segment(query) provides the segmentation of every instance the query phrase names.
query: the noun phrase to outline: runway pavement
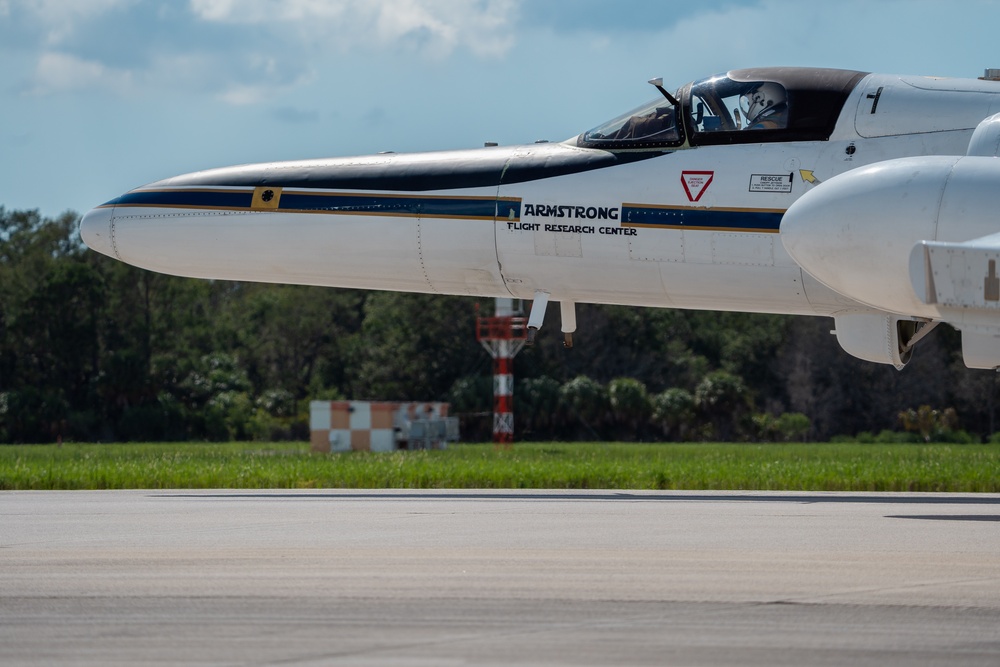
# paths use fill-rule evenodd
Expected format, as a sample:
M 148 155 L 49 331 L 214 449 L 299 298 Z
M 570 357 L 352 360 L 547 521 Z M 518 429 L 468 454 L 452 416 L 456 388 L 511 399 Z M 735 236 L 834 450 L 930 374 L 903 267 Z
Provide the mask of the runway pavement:
M 125 491 L 0 493 L 0 664 L 395 665 L 1000 665 L 1000 495 L 559 491 L 332 491 Z

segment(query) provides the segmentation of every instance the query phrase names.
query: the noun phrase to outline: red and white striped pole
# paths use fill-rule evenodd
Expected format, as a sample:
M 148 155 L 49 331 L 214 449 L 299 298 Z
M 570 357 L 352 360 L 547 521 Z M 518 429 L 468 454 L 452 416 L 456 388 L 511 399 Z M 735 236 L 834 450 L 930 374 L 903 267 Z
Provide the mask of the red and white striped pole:
M 481 317 L 477 319 L 477 339 L 490 354 L 494 360 L 494 395 L 493 440 L 497 447 L 510 447 L 513 442 L 514 425 L 513 416 L 513 359 L 524 345 L 527 335 L 526 318 L 515 315 L 512 299 L 496 298 L 496 316 L 485 318 Z
M 495 444 L 499 446 L 510 446 L 513 442 L 513 365 L 512 340 L 497 340 L 496 345 L 497 353 L 494 358 L 494 408 L 493 439 Z

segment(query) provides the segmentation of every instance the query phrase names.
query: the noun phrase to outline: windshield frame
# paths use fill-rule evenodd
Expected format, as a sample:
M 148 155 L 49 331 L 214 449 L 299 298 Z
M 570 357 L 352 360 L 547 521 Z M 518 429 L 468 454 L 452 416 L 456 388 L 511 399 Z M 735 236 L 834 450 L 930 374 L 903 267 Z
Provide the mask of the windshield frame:
M 588 148 L 597 148 L 616 151 L 635 150 L 653 150 L 674 149 L 685 143 L 686 123 L 682 104 L 674 104 L 661 95 L 623 114 L 602 123 L 578 135 L 576 145 Z M 620 134 L 632 120 L 632 131 L 641 124 L 650 122 L 650 114 L 663 109 L 670 109 L 673 115 L 673 128 L 668 127 L 651 135 L 646 135 L 637 139 L 611 136 L 606 136 L 606 132 L 614 131 Z M 650 138 L 662 133 L 667 129 L 674 129 L 673 133 L 668 137 Z
M 832 135 L 849 96 L 859 83 L 869 74 L 863 71 L 802 67 L 766 67 L 732 70 L 686 84 L 673 94 L 679 104 L 670 104 L 674 111 L 678 136 L 676 141 L 637 142 L 632 140 L 596 139 L 591 134 L 618 121 L 622 124 L 638 111 L 653 106 L 652 102 L 567 140 L 583 148 L 596 148 L 617 152 L 672 152 L 680 148 L 731 144 L 784 143 L 800 141 L 828 141 Z M 693 121 L 697 109 L 692 109 L 692 88 L 714 79 L 726 82 L 734 87 L 752 82 L 771 82 L 779 84 L 785 89 L 788 114 L 786 126 L 779 129 L 753 129 L 749 131 L 736 130 L 734 121 L 720 131 L 697 131 Z

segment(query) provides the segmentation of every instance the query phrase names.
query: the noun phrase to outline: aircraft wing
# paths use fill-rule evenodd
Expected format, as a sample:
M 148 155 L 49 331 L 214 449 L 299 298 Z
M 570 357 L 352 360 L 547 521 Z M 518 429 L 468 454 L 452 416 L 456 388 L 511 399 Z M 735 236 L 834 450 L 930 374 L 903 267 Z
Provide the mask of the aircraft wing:
M 993 311 L 1000 310 L 1000 277 L 997 266 L 1000 261 L 1000 232 L 960 243 L 922 241 L 915 245 L 910 256 L 910 277 L 913 288 L 919 299 L 926 304 L 947 307 Z

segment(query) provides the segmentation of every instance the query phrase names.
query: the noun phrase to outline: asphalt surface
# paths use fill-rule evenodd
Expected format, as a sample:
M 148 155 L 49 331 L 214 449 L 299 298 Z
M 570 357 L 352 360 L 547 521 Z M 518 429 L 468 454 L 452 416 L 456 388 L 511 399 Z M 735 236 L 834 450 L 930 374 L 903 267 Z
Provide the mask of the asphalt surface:
M 0 665 L 202 664 L 207 665 L 993 665 L 1000 665 L 1000 495 L 685 492 L 341 491 L 161 491 L 7 492 L 0 494 Z

